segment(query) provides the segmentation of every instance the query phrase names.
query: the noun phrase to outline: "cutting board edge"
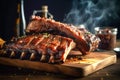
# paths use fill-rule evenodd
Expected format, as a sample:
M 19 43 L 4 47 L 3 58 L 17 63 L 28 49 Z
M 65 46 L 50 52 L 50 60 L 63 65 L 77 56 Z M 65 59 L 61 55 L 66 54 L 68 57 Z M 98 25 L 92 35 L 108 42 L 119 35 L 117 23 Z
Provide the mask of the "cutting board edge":
M 109 66 L 115 64 L 117 62 L 117 56 L 115 54 L 112 56 L 106 59 L 106 60 L 104 60 L 102 62 L 99 62 L 99 63 L 94 63 L 97 64 L 97 67 L 94 67 L 95 69 L 91 69 L 91 71 L 88 71 L 88 69 L 85 66 L 84 71 L 85 73 L 84 73 L 84 76 L 86 76 L 97 71 L 103 69 Z M 106 65 L 103 65 L 101 66 L 101 63 L 103 63 L 103 62 L 106 63 Z M 90 67 L 90 66 L 87 66 L 87 67 Z M 110 60 L 109 62 L 108 60 Z M 109 59 L 109 58 L 111 58 Z M 93 64 L 94 65 L 94 64 Z M 91 65 L 92 66 L 92 65 Z M 99 67 L 98 67 L 99 66 Z
M 101 62 L 94 64 L 98 66 L 100 67 L 95 68 L 97 67 L 93 67 L 96 69 L 93 70 L 92 68 L 91 71 L 87 71 L 89 70 L 86 68 L 91 67 L 91 66 L 80 68 L 82 67 L 77 68 L 79 67 L 75 67 L 63 65 L 57 65 L 59 64 L 55 65 L 46 63 L 37 62 L 26 60 L 12 59 L 10 58 L 0 57 L 0 63 L 6 65 L 18 67 L 24 68 L 28 68 L 37 70 L 51 72 L 56 73 L 60 73 L 71 76 L 77 77 L 81 77 L 86 76 L 92 73 L 94 73 L 94 72 L 99 70 L 103 68 L 113 64 L 116 63 L 117 59 L 115 53 L 113 52 L 110 53 L 112 54 L 107 54 L 111 57 L 105 58 L 107 59 L 103 62 L 108 63 L 102 66 L 99 66 L 101 63 Z M 106 60 L 110 60 L 109 62 Z M 100 55 L 105 55 L 103 54 L 102 54 Z

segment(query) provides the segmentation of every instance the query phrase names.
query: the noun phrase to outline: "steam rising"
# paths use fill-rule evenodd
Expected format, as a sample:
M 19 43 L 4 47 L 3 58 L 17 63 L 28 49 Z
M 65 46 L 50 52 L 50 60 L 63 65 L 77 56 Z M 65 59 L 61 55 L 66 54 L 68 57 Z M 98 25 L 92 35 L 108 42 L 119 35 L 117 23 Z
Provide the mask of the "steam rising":
M 97 26 L 101 26 L 102 23 L 102 27 L 104 25 L 108 25 L 109 21 L 109 20 L 113 20 L 117 17 L 118 17 L 116 13 L 116 5 L 115 7 L 116 0 L 73 0 L 72 9 L 70 11 L 66 16 L 64 20 L 64 22 L 76 25 L 77 26 L 81 25 L 82 24 L 86 26 L 86 28 L 93 32 L 93 28 Z

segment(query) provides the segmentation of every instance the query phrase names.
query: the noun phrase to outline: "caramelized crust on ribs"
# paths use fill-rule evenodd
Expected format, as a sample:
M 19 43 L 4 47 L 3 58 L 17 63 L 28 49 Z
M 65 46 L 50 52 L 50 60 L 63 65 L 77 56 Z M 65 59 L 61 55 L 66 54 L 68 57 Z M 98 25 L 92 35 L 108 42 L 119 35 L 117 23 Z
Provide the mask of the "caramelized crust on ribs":
M 63 36 L 63 35 L 72 39 L 76 42 L 77 47 L 83 54 L 84 55 L 88 54 L 90 51 L 94 51 L 98 46 L 98 44 L 100 40 L 95 36 L 86 30 L 82 31 L 84 30 L 79 30 L 79 29 L 72 25 L 70 25 L 58 22 L 54 20 L 42 18 L 38 16 L 34 16 L 32 20 L 28 25 L 26 31 L 27 34 L 32 34 L 46 32 L 54 34 L 59 34 Z
M 71 50 L 72 49 L 75 47 L 75 44 L 72 39 L 64 37 L 58 35 L 46 34 L 37 34 L 35 35 L 28 35 L 17 39 L 12 41 L 12 42 L 7 44 L 6 47 L 7 53 L 11 53 L 10 56 L 10 57 L 14 57 L 18 55 L 19 53 L 19 58 L 21 59 L 25 59 L 26 57 L 31 60 L 35 60 L 36 59 L 41 61 L 44 62 L 52 63 L 63 62 L 65 61 L 67 56 Z

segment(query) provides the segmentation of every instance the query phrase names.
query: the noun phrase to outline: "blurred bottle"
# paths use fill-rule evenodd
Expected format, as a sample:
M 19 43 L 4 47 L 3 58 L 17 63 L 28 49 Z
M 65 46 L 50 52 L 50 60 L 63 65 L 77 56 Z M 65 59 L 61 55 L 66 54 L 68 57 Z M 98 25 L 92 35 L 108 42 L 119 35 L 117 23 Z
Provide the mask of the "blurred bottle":
M 26 23 L 24 11 L 24 0 L 20 0 L 21 2 L 21 36 L 25 35 Z
M 17 37 L 25 35 L 26 21 L 25 21 L 24 8 L 24 4 L 23 0 L 18 0 L 17 5 L 17 15 L 16 22 L 16 26 L 14 30 L 15 32 L 15 36 Z
M 32 16 L 39 16 L 43 18 L 43 17 L 46 18 L 53 19 L 53 16 L 50 12 L 49 14 L 48 7 L 47 5 L 43 5 L 41 9 L 42 10 L 34 10 Z
M 48 6 L 45 5 L 43 6 L 42 7 L 41 17 L 48 18 Z
M 16 21 L 16 25 L 14 29 L 14 34 L 16 37 L 20 36 L 20 3 L 18 1 L 17 6 L 17 16 Z

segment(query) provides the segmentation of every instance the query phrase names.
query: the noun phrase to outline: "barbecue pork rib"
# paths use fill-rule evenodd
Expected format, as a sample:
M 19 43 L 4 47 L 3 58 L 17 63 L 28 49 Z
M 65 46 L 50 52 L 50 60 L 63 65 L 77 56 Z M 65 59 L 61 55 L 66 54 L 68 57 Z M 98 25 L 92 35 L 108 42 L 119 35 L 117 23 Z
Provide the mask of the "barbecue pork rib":
M 58 22 L 54 20 L 43 18 L 42 18 L 38 16 L 33 16 L 32 20 L 30 22 L 27 27 L 26 32 L 28 34 L 33 34 L 45 32 L 53 34 L 57 34 L 68 37 L 72 39 L 73 39 L 76 44 L 78 49 L 80 50 L 78 51 L 81 51 L 83 55 L 85 55 L 89 53 L 90 51 L 94 51 L 98 46 L 100 40 L 96 36 L 89 32 L 85 29 L 79 29 L 76 27 L 72 25 L 70 25 L 63 23 Z
M 33 60 L 42 61 L 40 62 L 55 63 L 63 62 L 65 61 L 67 56 L 71 50 L 72 49 L 74 48 L 76 44 L 75 44 L 73 40 L 69 38 L 57 35 L 55 35 L 44 33 L 45 34 L 41 34 L 29 35 L 25 36 L 15 39 L 13 39 L 10 43 L 6 44 L 6 46 L 5 47 L 7 52 L 4 54 L 9 54 L 9 57 L 14 58 L 26 59 Z

